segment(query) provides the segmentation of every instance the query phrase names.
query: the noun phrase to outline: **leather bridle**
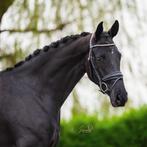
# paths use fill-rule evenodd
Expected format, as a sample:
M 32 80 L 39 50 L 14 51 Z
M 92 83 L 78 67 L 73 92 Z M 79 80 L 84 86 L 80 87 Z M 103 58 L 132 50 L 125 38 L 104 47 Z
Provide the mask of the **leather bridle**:
M 119 71 L 115 71 L 102 77 L 100 77 L 99 73 L 97 71 L 95 65 L 96 67 L 94 60 L 94 53 L 92 49 L 98 47 L 106 47 L 115 46 L 115 44 L 114 43 L 106 44 L 100 44 L 92 45 L 92 41 L 94 34 L 92 34 L 90 40 L 89 46 L 90 48 L 89 52 L 88 61 L 90 65 L 90 69 L 92 72 L 92 68 L 93 69 L 95 77 L 95 79 L 92 78 L 94 78 L 92 74 L 93 73 L 90 73 L 90 77 L 93 81 L 94 80 L 95 83 L 99 85 L 100 89 L 101 92 L 105 94 L 112 91 L 112 90 L 116 84 L 120 79 L 123 79 L 123 76 L 121 72 Z M 113 80 L 114 80 L 114 81 L 111 87 L 108 86 L 107 82 L 112 80 Z

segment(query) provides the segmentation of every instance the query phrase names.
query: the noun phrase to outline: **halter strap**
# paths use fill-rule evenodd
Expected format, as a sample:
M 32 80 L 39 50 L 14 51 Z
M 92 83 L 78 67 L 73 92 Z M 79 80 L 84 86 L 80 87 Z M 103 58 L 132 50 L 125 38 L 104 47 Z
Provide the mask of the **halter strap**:
M 94 66 L 94 61 L 92 55 L 92 49 L 96 47 L 104 47 L 115 46 L 115 44 L 114 43 L 106 44 L 100 44 L 92 45 L 92 40 L 94 36 L 94 34 L 92 34 L 90 40 L 89 45 L 90 49 L 89 53 L 88 60 L 91 64 L 95 74 L 97 82 L 96 80 L 96 83 L 99 84 L 100 90 L 102 93 L 106 94 L 108 91 L 111 92 L 113 88 L 118 81 L 123 78 L 123 76 L 121 72 L 120 71 L 116 71 L 104 76 L 105 77 L 101 78 L 96 69 L 95 64 Z M 105 83 L 111 80 L 115 80 L 110 88 L 109 88 L 107 83 Z

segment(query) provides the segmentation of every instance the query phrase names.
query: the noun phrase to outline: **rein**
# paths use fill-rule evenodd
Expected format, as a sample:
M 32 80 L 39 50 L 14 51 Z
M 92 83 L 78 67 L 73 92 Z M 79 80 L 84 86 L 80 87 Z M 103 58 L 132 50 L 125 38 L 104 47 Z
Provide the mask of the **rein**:
M 94 34 L 91 35 L 89 46 L 90 48 L 88 59 L 88 60 L 91 66 L 89 67 L 92 69 L 93 69 L 96 79 L 96 84 L 98 84 L 100 88 L 100 91 L 105 94 L 112 91 L 113 88 L 119 80 L 123 78 L 123 76 L 121 72 L 120 71 L 116 71 L 106 75 L 105 76 L 101 78 L 99 74 L 96 69 L 94 61 L 94 59 L 93 54 L 92 56 L 93 50 L 91 49 L 98 47 L 104 47 L 115 46 L 115 44 L 114 43 L 106 44 L 100 44 L 92 45 L 92 41 Z M 108 86 L 107 82 L 112 80 L 113 80 L 114 80 L 114 81 L 111 87 Z M 90 75 L 91 77 L 93 76 L 91 75 Z

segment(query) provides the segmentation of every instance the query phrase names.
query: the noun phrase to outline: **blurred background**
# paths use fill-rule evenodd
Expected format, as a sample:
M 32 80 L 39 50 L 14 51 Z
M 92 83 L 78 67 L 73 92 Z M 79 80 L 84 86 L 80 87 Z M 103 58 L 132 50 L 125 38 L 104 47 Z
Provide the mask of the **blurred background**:
M 61 141 L 61 147 L 68 143 L 67 147 L 86 147 L 88 144 L 84 144 L 85 140 L 91 136 L 84 136 L 87 135 L 94 135 L 94 128 L 100 129 L 104 128 L 109 132 L 113 131 L 112 122 L 119 123 L 117 122 L 129 119 L 135 114 L 137 118 L 141 123 L 140 117 L 146 114 L 146 106 L 147 100 L 146 96 L 147 88 L 147 51 L 146 47 L 147 35 L 147 1 L 139 0 L 111 0 L 113 1 L 105 0 L 54 0 L 0 0 L 0 70 L 13 65 L 38 48 L 42 48 L 50 43 L 68 35 L 74 34 L 78 34 L 84 31 L 94 32 L 99 22 L 104 21 L 105 30 L 109 29 L 116 19 L 120 22 L 120 29 L 118 34 L 114 40 L 122 54 L 121 69 L 124 75 L 125 86 L 128 92 L 129 98 L 127 105 L 122 108 L 113 108 L 110 103 L 109 98 L 98 91 L 98 87 L 90 81 L 86 75 L 81 79 L 63 105 L 61 113 L 62 126 Z M 146 132 L 142 140 L 138 140 L 139 136 L 134 142 L 135 143 L 127 146 L 147 146 L 146 139 L 147 141 L 147 131 L 143 123 L 140 131 Z M 97 145 L 92 143 L 97 140 L 92 140 L 89 145 L 89 147 L 104 146 L 120 146 L 122 144 L 112 143 Z M 70 144 L 73 138 L 80 138 L 76 145 Z M 76 135 L 74 127 L 79 128 L 84 127 Z M 105 124 L 102 128 L 97 128 L 97 122 Z M 107 130 L 107 118 L 109 126 Z M 118 134 L 113 138 L 110 139 L 113 141 Z M 73 127 L 68 133 L 68 131 L 71 126 Z M 122 133 L 128 133 L 126 132 L 120 132 L 120 137 Z M 91 125 L 91 120 L 95 124 Z M 107 140 L 107 138 L 101 138 L 103 140 Z M 134 125 L 135 130 L 138 127 Z M 101 131 L 97 133 L 104 134 Z M 124 141 L 131 139 L 129 137 Z M 115 118 L 119 119 L 115 122 Z M 123 123 L 124 127 L 127 123 Z M 86 133 L 82 133 L 84 129 Z M 134 131 L 129 134 L 134 134 Z M 91 116 L 94 116 L 94 120 Z M 146 118 L 144 122 L 147 122 Z M 129 130 L 129 126 L 126 130 Z M 100 135 L 95 135 L 95 137 Z

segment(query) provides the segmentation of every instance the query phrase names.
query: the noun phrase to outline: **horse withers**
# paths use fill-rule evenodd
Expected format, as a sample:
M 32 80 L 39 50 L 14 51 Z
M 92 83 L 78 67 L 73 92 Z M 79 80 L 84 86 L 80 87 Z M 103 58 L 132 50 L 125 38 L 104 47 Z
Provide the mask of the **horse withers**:
M 0 147 L 55 147 L 57 144 L 59 139 L 60 117 L 60 109 L 67 97 L 78 82 L 87 71 L 88 76 L 93 82 L 99 86 L 101 92 L 108 95 L 113 106 L 115 107 L 120 106 L 124 106 L 127 100 L 127 93 L 124 86 L 122 73 L 120 71 L 120 64 L 121 54 L 114 43 L 112 38 L 118 33 L 119 24 L 116 20 L 108 32 L 103 32 L 103 24 L 101 21 L 94 34 L 84 32 L 79 35 L 75 35 L 67 36 L 58 41 L 52 43 L 48 46 L 46 46 L 42 49 L 35 50 L 34 53 L 26 57 L 24 61 L 21 61 L 11 68 L 5 70 L 0 73 Z

